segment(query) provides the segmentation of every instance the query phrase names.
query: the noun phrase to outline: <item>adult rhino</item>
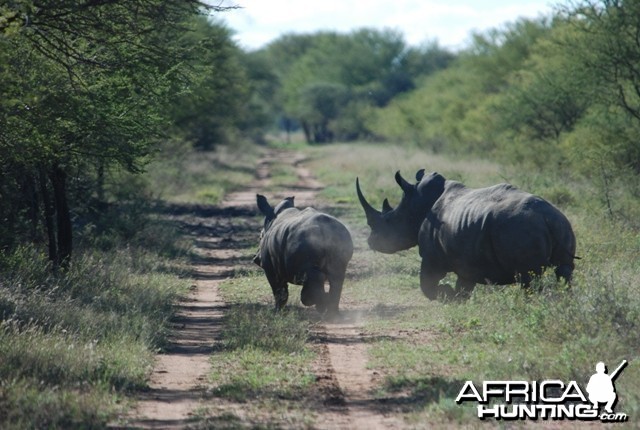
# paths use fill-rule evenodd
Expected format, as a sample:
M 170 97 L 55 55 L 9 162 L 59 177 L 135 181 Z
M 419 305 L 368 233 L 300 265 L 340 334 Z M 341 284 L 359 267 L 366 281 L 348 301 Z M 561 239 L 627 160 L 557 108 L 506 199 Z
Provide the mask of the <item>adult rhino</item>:
M 381 212 L 374 209 L 365 198 L 356 179 L 356 191 L 371 230 L 368 242 L 371 249 L 386 253 L 393 253 L 419 245 L 419 251 L 422 258 L 420 280 L 421 291 L 430 299 L 445 296 L 469 297 L 477 283 L 506 285 L 518 281 L 527 288 L 533 275 L 540 275 L 546 267 L 555 266 L 556 276 L 570 282 L 574 268 L 576 241 L 570 222 L 557 208 L 543 199 L 506 184 L 477 189 L 469 188 L 459 182 L 448 180 L 436 172 L 426 175 L 423 168 L 416 173 L 417 184 L 408 183 L 397 171 L 395 178 L 403 193 L 403 198 L 394 210 L 385 198 Z M 457 275 L 456 291 L 438 282 L 450 271 Z
M 332 316 L 338 313 L 339 303 L 347 266 L 353 254 L 353 243 L 349 231 L 342 223 L 332 216 L 319 212 L 312 208 L 300 209 L 294 207 L 294 197 L 288 197 L 273 208 L 264 196 L 257 194 L 257 206 L 265 217 L 258 253 L 253 261 L 263 269 L 274 294 L 276 311 L 286 305 L 288 298 L 288 283 L 302 285 L 301 300 L 304 306 L 315 305 L 318 311 Z M 329 292 L 325 293 L 324 284 L 327 279 L 329 283 Z

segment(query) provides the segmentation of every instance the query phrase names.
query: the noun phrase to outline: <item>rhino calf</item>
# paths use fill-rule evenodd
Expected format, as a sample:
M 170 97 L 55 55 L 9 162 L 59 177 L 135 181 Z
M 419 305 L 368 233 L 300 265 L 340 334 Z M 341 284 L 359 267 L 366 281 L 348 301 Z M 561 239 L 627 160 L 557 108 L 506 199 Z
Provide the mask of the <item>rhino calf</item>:
M 332 216 L 319 212 L 312 208 L 300 209 L 294 207 L 294 197 L 287 198 L 273 208 L 264 196 L 257 194 L 257 203 L 259 210 L 265 215 L 264 226 L 261 235 L 259 249 L 253 261 L 263 269 L 273 292 L 277 311 L 286 305 L 288 298 L 288 283 L 302 285 L 301 300 L 304 306 L 315 305 L 319 313 L 337 314 L 347 266 L 353 254 L 353 243 L 349 231 L 342 223 Z M 325 293 L 324 284 L 327 279 L 329 283 L 329 292 Z

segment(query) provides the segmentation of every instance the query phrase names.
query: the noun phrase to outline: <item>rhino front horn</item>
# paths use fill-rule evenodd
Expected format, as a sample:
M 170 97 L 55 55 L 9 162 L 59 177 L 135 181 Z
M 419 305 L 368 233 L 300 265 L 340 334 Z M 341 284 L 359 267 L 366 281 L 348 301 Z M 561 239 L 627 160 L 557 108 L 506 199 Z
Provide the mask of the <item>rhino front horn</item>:
M 361 191 L 358 178 L 356 178 L 356 188 L 358 197 L 361 204 L 365 212 L 366 218 L 367 216 L 367 221 L 370 226 L 378 221 L 381 217 L 381 213 L 372 207 L 367 201 Z

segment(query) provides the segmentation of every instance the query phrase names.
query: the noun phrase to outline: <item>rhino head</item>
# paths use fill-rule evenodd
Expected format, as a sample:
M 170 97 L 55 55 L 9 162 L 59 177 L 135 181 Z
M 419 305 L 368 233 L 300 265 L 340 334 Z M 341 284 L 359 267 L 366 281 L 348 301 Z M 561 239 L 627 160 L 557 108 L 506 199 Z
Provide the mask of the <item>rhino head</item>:
M 360 188 L 359 179 L 356 179 L 356 189 L 359 200 L 364 210 L 371 232 L 367 242 L 372 250 L 387 253 L 393 253 L 410 248 L 417 245 L 420 227 L 428 212 L 444 191 L 445 178 L 435 172 L 425 176 L 423 168 L 416 173 L 417 184 L 411 184 L 402 177 L 399 171 L 395 174 L 395 179 L 403 192 L 402 199 L 396 208 L 392 208 L 387 199 L 383 201 L 382 211 L 375 210 L 366 200 Z
M 260 235 L 260 248 L 262 248 L 262 240 L 267 230 L 269 229 L 273 222 L 283 210 L 294 207 L 294 197 L 287 197 L 274 207 L 269 204 L 267 199 L 264 195 L 257 194 L 257 204 L 259 209 L 265 217 L 263 228 Z M 253 261 L 256 265 L 261 266 L 260 251 L 254 256 Z

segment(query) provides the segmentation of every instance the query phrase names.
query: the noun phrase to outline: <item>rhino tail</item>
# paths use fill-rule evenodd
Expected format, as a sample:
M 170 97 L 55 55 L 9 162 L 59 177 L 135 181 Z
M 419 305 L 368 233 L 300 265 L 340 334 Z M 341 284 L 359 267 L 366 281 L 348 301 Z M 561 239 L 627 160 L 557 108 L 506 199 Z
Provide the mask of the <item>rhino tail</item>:
M 573 271 L 574 265 L 574 261 L 582 258 L 575 254 L 576 244 L 575 236 L 568 220 L 561 213 L 557 213 L 556 216 L 550 217 L 545 216 L 545 220 L 551 236 L 552 246 L 550 258 L 550 262 L 557 267 L 564 266 Z

